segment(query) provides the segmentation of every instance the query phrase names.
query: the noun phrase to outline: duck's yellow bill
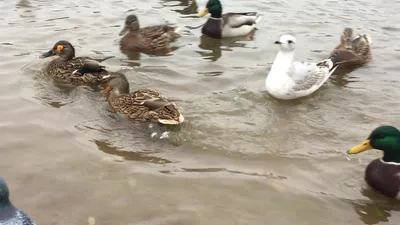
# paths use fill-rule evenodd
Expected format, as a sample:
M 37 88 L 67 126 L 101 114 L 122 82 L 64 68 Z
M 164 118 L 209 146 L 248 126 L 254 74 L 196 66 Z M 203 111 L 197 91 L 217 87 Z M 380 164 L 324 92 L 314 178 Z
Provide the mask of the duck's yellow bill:
M 208 8 L 206 8 L 200 12 L 199 15 L 201 17 L 202 17 L 208 14 L 209 12 Z
M 348 154 L 357 154 L 373 148 L 370 143 L 370 140 L 366 140 L 360 144 L 355 146 L 348 150 Z

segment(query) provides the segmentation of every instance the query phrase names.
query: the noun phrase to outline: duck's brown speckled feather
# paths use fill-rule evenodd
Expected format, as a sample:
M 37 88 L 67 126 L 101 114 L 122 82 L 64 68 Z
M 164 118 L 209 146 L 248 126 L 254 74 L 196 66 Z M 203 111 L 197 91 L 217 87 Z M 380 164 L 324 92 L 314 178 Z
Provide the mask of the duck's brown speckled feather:
M 97 64 L 98 68 L 95 68 L 96 64 L 93 59 L 86 57 L 76 57 L 72 59 L 68 60 L 58 57 L 49 63 L 46 68 L 46 72 L 52 77 L 54 81 L 61 83 L 73 84 L 77 86 L 82 85 L 95 85 L 99 84 L 103 81 L 102 77 L 110 73 L 104 69 L 104 67 Z M 84 68 L 89 68 L 94 72 L 86 72 L 83 77 L 80 73 L 73 74 L 74 70 L 75 71 Z
M 331 56 L 336 52 L 339 51 L 339 67 L 343 67 L 350 68 L 357 67 L 361 66 L 370 62 L 372 58 L 370 46 L 367 40 L 362 36 L 358 37 L 352 41 L 352 49 L 350 50 L 346 49 L 342 44 L 340 44 L 332 51 Z
M 127 116 L 129 119 L 134 120 L 147 121 L 158 122 L 158 119 L 179 121 L 180 113 L 174 104 L 170 102 L 158 92 L 148 89 L 140 89 L 125 95 L 115 96 L 117 97 L 110 96 L 108 101 L 110 105 L 114 110 Z

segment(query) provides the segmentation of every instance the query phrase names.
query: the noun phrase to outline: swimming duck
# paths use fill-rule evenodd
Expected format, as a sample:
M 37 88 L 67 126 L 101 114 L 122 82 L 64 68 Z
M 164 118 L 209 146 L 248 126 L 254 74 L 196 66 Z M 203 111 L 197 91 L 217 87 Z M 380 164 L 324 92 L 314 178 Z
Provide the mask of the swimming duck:
M 42 54 L 39 58 L 44 58 L 52 56 L 59 56 L 51 61 L 47 66 L 45 70 L 53 79 L 55 81 L 59 83 L 70 84 L 77 86 L 82 85 L 98 85 L 110 76 L 109 72 L 104 69 L 106 68 L 97 62 L 103 61 L 108 58 L 97 60 L 87 57 L 75 57 L 75 50 L 71 43 L 67 41 L 61 40 L 56 43 L 48 52 Z
M 7 185 L 5 181 L 1 176 L 0 178 L 0 224 L 7 225 L 35 225 L 35 222 L 24 212 L 14 207 L 9 198 L 9 190 Z
M 367 167 L 365 173 L 365 180 L 371 188 L 389 197 L 400 199 L 400 131 L 396 128 L 392 126 L 380 126 L 375 129 L 372 132 L 366 140 L 360 144 L 351 148 L 348 152 L 348 154 L 356 154 L 371 149 L 377 149 L 383 151 L 383 157 L 373 160 Z
M 125 35 L 120 41 L 120 49 L 123 51 L 139 51 L 149 53 L 156 51 L 164 50 L 168 50 L 170 46 L 170 43 L 174 41 L 181 36 L 178 32 L 180 31 L 179 27 L 170 25 L 159 25 L 151 26 L 140 28 L 138 19 L 136 15 L 130 15 L 126 17 L 124 27 L 119 34 L 120 36 Z
M 276 56 L 265 82 L 266 90 L 274 97 L 287 100 L 294 99 L 309 95 L 318 90 L 334 71 L 337 67 L 336 60 L 339 54 L 335 54 L 328 59 L 323 60 L 317 63 L 305 62 L 294 62 L 295 47 L 296 43 L 296 38 L 291 35 L 286 34 L 281 36 L 279 40 L 274 43 L 280 46 L 280 50 Z
M 125 75 L 118 73 L 111 75 L 110 80 L 106 83 L 106 87 L 103 91 L 104 94 L 108 94 L 108 102 L 111 107 L 115 111 L 123 114 L 131 120 L 146 121 L 157 122 L 164 124 L 175 125 L 180 124 L 184 121 L 184 117 L 179 111 L 174 103 L 171 102 L 158 92 L 150 89 L 140 89 L 133 92 L 129 93 L 129 83 Z
M 210 13 L 211 16 L 204 25 L 202 29 L 203 34 L 212 38 L 217 38 L 230 37 L 243 36 L 247 35 L 256 28 L 256 24 L 260 21 L 262 17 L 256 12 L 231 13 L 222 14 L 222 3 L 218 0 L 209 0 L 206 5 L 205 9 L 200 12 L 199 16 L 202 17 Z
M 353 34 L 353 28 L 345 28 L 342 33 L 340 39 L 340 44 L 332 51 L 331 55 L 338 51 L 339 51 L 340 55 L 338 63 L 340 68 L 353 68 L 361 66 L 370 62 L 372 57 L 371 52 L 370 46 L 372 42 L 371 37 L 366 34 L 357 35 L 354 39 Z

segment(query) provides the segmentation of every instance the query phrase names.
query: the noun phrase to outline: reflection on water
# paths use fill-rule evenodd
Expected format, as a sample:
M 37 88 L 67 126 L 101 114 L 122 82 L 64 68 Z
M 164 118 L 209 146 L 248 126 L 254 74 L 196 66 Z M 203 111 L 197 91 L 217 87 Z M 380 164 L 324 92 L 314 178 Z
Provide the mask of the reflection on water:
M 115 147 L 111 144 L 106 141 L 98 140 L 93 140 L 93 141 L 97 146 L 99 150 L 111 155 L 113 155 L 121 157 L 125 160 L 134 161 L 139 161 L 158 164 L 163 164 L 172 163 L 172 161 L 158 157 L 150 156 L 148 152 L 137 152 L 125 150 L 123 150 L 120 148 Z
M 175 9 L 171 9 L 174 11 L 183 15 L 188 15 L 197 14 L 198 12 L 198 6 L 196 0 L 162 0 L 161 3 L 164 6 L 168 7 L 172 7 Z M 172 4 L 176 2 L 179 2 L 176 4 Z
M 369 225 L 378 224 L 382 222 L 389 222 L 389 218 L 392 216 L 392 212 L 400 212 L 399 200 L 395 200 L 387 198 L 375 192 L 370 188 L 366 188 L 361 190 L 362 195 L 370 199 L 371 200 L 360 200 L 350 201 L 354 208 L 354 211 L 358 214 L 360 218 L 364 223 Z

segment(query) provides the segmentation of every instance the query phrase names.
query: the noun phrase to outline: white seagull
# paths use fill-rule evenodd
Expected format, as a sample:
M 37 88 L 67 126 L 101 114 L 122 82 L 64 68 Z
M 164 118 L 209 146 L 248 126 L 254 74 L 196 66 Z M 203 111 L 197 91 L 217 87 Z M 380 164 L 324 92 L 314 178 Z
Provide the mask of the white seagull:
M 279 41 L 274 42 L 279 45 L 280 49 L 274 61 L 265 83 L 267 92 L 276 98 L 287 100 L 303 97 L 311 94 L 320 88 L 322 85 L 330 76 L 334 72 L 338 65 L 336 60 L 338 56 L 338 53 L 333 54 L 330 58 L 317 63 L 309 62 L 294 62 L 296 38 L 291 35 L 286 34 L 281 36 Z

